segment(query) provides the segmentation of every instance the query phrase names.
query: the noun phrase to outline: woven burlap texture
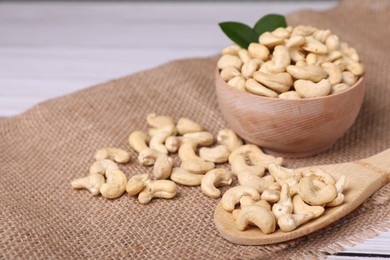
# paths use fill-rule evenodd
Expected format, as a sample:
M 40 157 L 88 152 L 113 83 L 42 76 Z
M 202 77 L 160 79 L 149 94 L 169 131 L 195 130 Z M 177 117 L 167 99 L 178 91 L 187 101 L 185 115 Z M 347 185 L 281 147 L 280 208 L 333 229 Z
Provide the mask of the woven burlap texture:
M 242 246 L 229 243 L 220 236 L 213 224 L 213 211 L 218 201 L 205 196 L 198 187 L 179 186 L 179 194 L 174 200 L 155 200 L 147 205 L 140 205 L 136 199 L 126 194 L 117 200 L 107 200 L 100 196 L 92 198 L 87 191 L 75 191 L 70 186 L 70 180 L 87 174 L 96 149 L 109 146 L 119 147 L 130 151 L 127 138 L 132 130 L 147 130 L 145 116 L 150 112 L 172 116 L 176 119 L 182 116 L 189 117 L 203 125 L 214 134 L 220 129 L 227 126 L 218 109 L 214 88 L 214 72 L 216 57 L 175 61 L 154 69 L 98 85 L 73 94 L 42 103 L 19 116 L 0 120 L 0 208 L 0 258 L 50 258 L 57 259 L 80 258 L 117 258 L 124 257 L 158 259 L 187 259 L 266 258 L 270 256 L 282 258 L 318 257 L 322 249 L 329 252 L 341 250 L 343 244 L 351 244 L 376 235 L 378 230 L 385 230 L 389 225 L 389 185 L 385 186 L 360 207 L 349 215 L 325 229 L 289 242 L 266 246 Z M 289 24 L 309 24 L 322 28 L 328 28 L 356 47 L 366 66 L 366 97 L 360 114 L 355 124 L 329 151 L 312 157 L 286 161 L 289 167 L 294 167 L 350 161 L 370 156 L 390 147 L 390 32 L 387 26 L 390 22 L 390 10 L 378 1 L 357 1 L 349 0 L 341 3 L 337 8 L 324 12 L 303 11 L 288 15 Z M 141 173 L 151 173 L 151 169 L 138 165 L 135 153 L 131 151 L 132 162 L 121 167 L 128 177 Z

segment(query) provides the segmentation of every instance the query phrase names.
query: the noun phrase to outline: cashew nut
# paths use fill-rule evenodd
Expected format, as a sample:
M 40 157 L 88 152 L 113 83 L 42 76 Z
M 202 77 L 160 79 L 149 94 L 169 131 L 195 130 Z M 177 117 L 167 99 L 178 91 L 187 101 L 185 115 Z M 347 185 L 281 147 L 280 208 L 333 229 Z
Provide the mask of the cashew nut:
M 243 208 L 248 206 L 257 205 L 262 206 L 268 209 L 269 210 L 271 210 L 271 206 L 267 201 L 263 200 L 256 200 L 258 201 L 253 200 L 251 196 L 242 196 L 240 200 L 240 207 Z
M 265 154 L 258 146 L 248 144 L 250 145 L 245 145 L 249 152 L 248 155 L 251 162 L 255 165 L 260 165 L 266 168 L 271 164 L 275 164 L 280 165 L 284 162 L 282 157 L 273 157 L 275 156 Z
M 130 147 L 138 153 L 147 148 L 148 148 L 148 146 L 147 144 L 149 140 L 149 138 L 146 133 L 145 133 L 141 131 L 135 131 L 131 133 L 128 139 L 128 141 L 130 145 Z
M 153 170 L 153 174 L 156 179 L 165 179 L 169 178 L 173 166 L 173 162 L 171 158 L 164 154 L 160 154 L 162 155 L 158 156 L 155 162 Z
M 332 87 L 331 94 L 334 94 L 339 93 L 349 88 L 350 86 L 348 84 L 344 83 L 339 83 L 341 84 L 337 84 L 333 86 Z
M 254 174 L 249 171 L 244 170 L 237 173 L 238 180 L 240 184 L 240 185 L 249 186 L 254 188 L 260 193 L 261 193 L 268 188 L 267 187 L 273 183 L 274 182 L 274 178 L 270 175 L 263 177 L 262 178 Z
M 271 189 L 267 188 L 269 189 L 264 190 L 261 195 L 261 200 L 264 200 L 271 203 L 275 203 L 275 202 L 279 201 L 280 197 L 280 191 L 278 190 Z
M 177 152 L 180 147 L 181 143 L 181 138 L 183 137 L 173 136 L 169 136 L 165 141 L 165 146 L 168 152 L 174 153 Z
M 262 61 L 266 60 L 270 54 L 268 48 L 261 44 L 257 43 L 250 43 L 248 47 L 249 54 L 254 58 L 258 59 Z
M 277 45 L 283 44 L 284 40 L 285 39 L 276 36 L 269 32 L 265 32 L 259 36 L 259 43 L 264 45 L 268 47 L 269 48 L 271 48 Z
M 214 137 L 211 133 L 206 131 L 201 131 L 203 132 L 197 132 L 184 134 L 183 137 L 184 139 L 188 139 L 200 146 L 209 146 L 213 144 L 214 142 Z
M 293 213 L 296 214 L 302 214 L 313 213 L 313 218 L 317 218 L 318 217 L 324 213 L 325 209 L 323 206 L 311 206 L 305 203 L 299 195 L 295 195 L 293 198 L 292 202 L 293 204 Z
M 238 51 L 242 48 L 240 46 L 236 45 L 231 45 L 229 46 L 228 46 L 224 48 L 223 47 L 222 54 L 224 54 L 237 55 Z
M 285 92 L 289 90 L 293 84 L 293 82 L 292 78 L 290 74 L 284 72 L 275 74 L 260 72 L 262 71 L 258 71 L 253 74 L 253 78 L 257 80 L 257 81 L 274 90 L 278 92 Z
M 295 172 L 294 170 L 286 168 L 274 163 L 272 163 L 268 165 L 268 169 L 270 173 L 275 179 L 277 181 L 282 181 L 286 180 L 290 178 L 296 177 L 297 179 L 301 179 L 299 178 L 303 176 L 302 175 L 300 172 Z
M 127 163 L 130 159 L 130 155 L 125 151 L 121 149 L 117 148 L 105 148 L 97 150 L 94 156 L 95 160 L 100 161 L 98 160 L 108 159 L 113 160 L 119 163 Z
M 134 196 L 138 194 L 143 190 L 146 185 L 146 181 L 149 180 L 149 175 L 147 174 L 139 174 L 131 177 L 128 181 L 126 187 L 126 191 L 132 196 Z
M 300 66 L 288 65 L 286 69 L 289 74 L 296 79 L 307 80 L 315 82 L 319 82 L 327 76 L 327 74 L 324 69 L 319 66 L 315 65 Z
M 146 184 L 145 188 L 139 193 L 138 198 L 139 202 L 143 204 L 149 203 L 153 198 L 161 198 L 170 199 L 176 196 L 177 190 L 177 186 L 174 181 L 166 180 L 160 180 L 152 181 L 150 180 L 145 182 Z
M 290 32 L 285 28 L 283 27 L 279 27 L 277 28 L 273 31 L 272 32 L 273 35 L 277 37 L 285 39 L 289 37 L 290 36 Z
M 279 94 L 279 98 L 284 99 L 294 100 L 298 100 L 301 99 L 301 98 L 297 92 L 295 91 L 289 91 Z
M 294 82 L 294 86 L 297 92 L 300 96 L 304 98 L 308 98 L 319 97 L 328 95 L 331 91 L 332 87 L 330 82 L 328 79 L 324 79 L 317 83 L 316 83 L 306 80 L 298 80 Z
M 265 171 L 265 167 L 261 165 L 249 165 L 245 162 L 248 158 L 248 152 L 243 149 L 239 147 L 230 154 L 229 158 L 229 162 L 231 166 L 232 170 L 232 172 L 236 175 L 240 172 L 244 171 L 249 172 L 260 177 L 264 175 Z
M 344 194 L 342 193 L 344 189 L 346 180 L 346 176 L 342 175 L 339 179 L 335 184 L 336 189 L 338 193 L 336 198 L 332 201 L 326 204 L 326 206 L 331 206 L 331 207 L 335 206 L 339 206 L 340 205 L 344 202 L 344 198 L 345 198 Z
M 232 87 L 240 91 L 245 91 L 245 78 L 242 76 L 236 76 L 228 81 L 227 84 Z
M 253 200 L 259 200 L 260 198 L 260 194 L 253 187 L 240 185 L 232 188 L 226 191 L 223 195 L 221 201 L 222 206 L 225 210 L 230 212 L 234 210 L 235 206 L 240 200 L 242 196 L 246 196 L 247 195 L 251 196 Z
M 196 143 L 189 139 L 186 140 L 184 139 L 181 144 L 179 149 L 178 154 L 179 158 L 183 161 L 190 160 L 204 160 L 197 155 L 196 155 L 195 151 L 197 147 L 197 143 Z
M 306 38 L 306 42 L 302 47 L 302 49 L 308 52 L 319 54 L 325 54 L 328 52 L 328 48 L 322 43 L 311 36 L 307 36 Z
M 90 170 L 90 174 L 100 174 L 105 175 L 107 171 L 119 170 L 119 168 L 117 164 L 111 160 L 105 159 L 104 160 L 96 161 L 91 165 Z
M 224 145 L 219 145 L 212 148 L 203 147 L 199 149 L 199 156 L 206 161 L 212 162 L 215 163 L 222 163 L 227 162 L 229 157 L 230 153 L 229 149 Z
M 252 77 L 254 72 L 257 70 L 262 63 L 262 61 L 258 59 L 251 59 L 249 60 L 243 64 L 241 71 L 243 76 L 247 79 Z
M 331 62 L 326 62 L 321 65 L 322 67 L 328 75 L 328 78 L 332 86 L 333 85 L 340 83 L 342 79 L 342 74 L 338 66 Z
M 182 135 L 189 133 L 199 132 L 204 131 L 204 127 L 199 124 L 195 122 L 194 121 L 184 117 L 181 117 L 178 121 L 176 127 L 179 134 Z
M 339 37 L 337 35 L 331 34 L 333 35 L 328 36 L 325 42 L 325 44 L 329 51 L 335 50 L 339 48 Z
M 235 132 L 230 129 L 225 128 L 225 129 L 220 130 L 217 135 L 217 138 L 218 142 L 226 146 L 230 151 L 231 152 L 237 148 L 243 145 L 242 139 L 238 137 L 235 133 Z
M 347 56 L 344 56 L 343 60 L 344 59 L 346 63 L 346 69 L 353 73 L 354 75 L 359 76 L 363 75 L 365 71 L 363 64 L 362 64 Z
M 214 163 L 205 161 L 203 160 L 196 160 L 192 159 L 190 160 L 186 160 L 181 162 L 180 167 L 189 171 L 196 174 L 203 174 L 210 170 L 214 169 L 215 167 Z
M 335 184 L 336 182 L 332 176 L 320 168 L 318 167 L 311 167 L 303 171 L 303 175 L 306 176 L 312 176 L 316 179 L 321 181 L 326 184 L 336 185 Z
M 278 218 L 278 225 L 282 231 L 287 232 L 289 232 L 295 229 L 308 221 L 313 218 L 313 214 L 311 213 L 307 213 L 309 214 L 284 214 Z
M 267 64 L 267 69 L 272 73 L 280 73 L 285 71 L 286 67 L 290 64 L 291 60 L 289 52 L 287 48 L 281 45 L 274 47 L 273 57 L 270 63 Z
M 270 210 L 269 210 L 264 207 L 257 205 L 252 205 L 254 206 L 249 206 L 242 209 L 239 212 L 236 219 L 237 228 L 242 231 L 250 224 L 252 224 L 260 228 L 264 234 L 268 234 L 274 232 L 276 228 L 276 222 L 275 218 Z
M 168 154 L 168 151 L 164 144 L 165 140 L 172 134 L 170 132 L 160 131 L 162 132 L 155 133 L 154 136 L 151 137 L 149 144 L 150 148 L 155 150 L 159 152 L 164 154 Z
M 240 76 L 241 74 L 241 73 L 238 69 L 231 67 L 227 67 L 223 69 L 222 69 L 220 73 L 222 79 L 227 82 L 228 81 L 237 76 Z
M 305 44 L 306 42 L 306 40 L 304 36 L 299 35 L 295 35 L 290 38 L 286 40 L 285 45 L 288 49 L 293 48 L 299 47 Z
M 107 171 L 105 175 L 106 175 L 106 183 L 102 184 L 100 191 L 103 197 L 110 199 L 114 199 L 119 197 L 125 192 L 127 183 L 127 179 L 125 174 L 121 171 L 119 170 L 115 170 L 113 171 Z
M 293 30 L 291 34 L 293 36 L 297 35 L 304 36 L 308 36 L 313 34 L 317 29 L 315 27 L 303 25 L 297 25 Z
M 316 30 L 313 34 L 314 38 L 319 41 L 323 43 L 325 43 L 327 39 L 331 34 L 331 31 L 327 29 L 328 30 Z
M 342 81 L 347 84 L 351 86 L 356 83 L 357 79 L 357 78 L 352 72 L 348 71 L 344 71 L 343 73 L 342 71 Z
M 227 67 L 232 67 L 237 69 L 241 69 L 242 63 L 241 59 L 239 57 L 229 54 L 225 54 L 221 56 L 217 63 L 217 67 L 220 69 L 223 69 Z M 237 52 L 238 53 L 239 49 Z
M 149 148 L 148 148 L 146 149 L 145 149 L 139 153 L 138 158 L 139 163 L 145 166 L 149 166 L 154 165 L 154 164 L 157 159 L 162 153 L 153 149 Z
M 278 202 L 274 204 L 272 208 L 272 212 L 274 213 L 276 219 L 278 219 L 284 214 L 293 212 L 293 206 L 292 201 L 290 195 L 289 189 L 289 185 L 285 183 L 282 184 L 282 189 L 280 194 L 280 198 Z
M 277 97 L 278 95 L 276 92 L 262 85 L 255 80 L 251 78 L 247 80 L 245 86 L 246 90 L 251 93 L 257 95 L 269 97 Z
M 307 203 L 314 206 L 321 206 L 332 201 L 336 198 L 338 194 L 337 190 L 335 186 L 331 184 L 327 184 L 326 187 L 325 187 L 321 189 L 314 185 L 313 182 L 313 178 L 314 177 L 310 176 L 308 177 L 304 177 L 300 180 L 298 193 L 301 198 Z
M 76 189 L 88 189 L 90 193 L 94 196 L 100 194 L 100 189 L 103 184 L 104 184 L 105 180 L 103 175 L 94 173 L 96 174 L 91 174 L 85 177 L 76 179 L 71 182 L 71 186 Z
M 240 49 L 237 54 L 238 54 L 239 57 L 243 63 L 244 63 L 248 62 L 251 58 L 251 57 L 247 49 Z
M 169 135 L 176 135 L 177 131 L 174 119 L 168 116 L 157 116 L 156 113 L 149 113 L 147 116 L 147 122 L 151 128 L 150 130 L 149 128 L 149 135 L 153 137 L 155 135 L 158 133 L 165 132 L 169 133 Z
M 170 179 L 176 183 L 188 186 L 197 186 L 201 185 L 202 180 L 204 176 L 205 175 L 192 173 L 182 168 L 176 167 L 174 167 L 171 172 Z
M 222 168 L 217 168 L 219 169 L 214 169 L 207 172 L 204 176 L 201 182 L 201 190 L 208 196 L 212 198 L 219 198 L 221 195 L 221 191 L 216 187 L 219 187 L 229 185 L 232 183 L 232 175 L 226 170 Z

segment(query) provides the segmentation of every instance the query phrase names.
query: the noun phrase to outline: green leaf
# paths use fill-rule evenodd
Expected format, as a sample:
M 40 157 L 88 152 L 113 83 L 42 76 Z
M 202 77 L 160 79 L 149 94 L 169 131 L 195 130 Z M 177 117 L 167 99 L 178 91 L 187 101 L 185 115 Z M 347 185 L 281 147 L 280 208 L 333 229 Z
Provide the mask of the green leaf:
M 219 25 L 222 30 L 230 39 L 241 47 L 244 48 L 248 48 L 249 44 L 252 42 L 258 42 L 258 40 L 259 34 L 253 29 L 247 25 L 237 22 L 221 22 L 223 23 L 219 23 Z
M 257 22 L 254 27 L 254 30 L 260 35 L 265 32 L 270 32 L 274 30 L 279 27 L 287 27 L 287 24 L 285 19 L 284 16 L 276 14 L 269 14 L 265 16 L 264 16 L 259 20 Z

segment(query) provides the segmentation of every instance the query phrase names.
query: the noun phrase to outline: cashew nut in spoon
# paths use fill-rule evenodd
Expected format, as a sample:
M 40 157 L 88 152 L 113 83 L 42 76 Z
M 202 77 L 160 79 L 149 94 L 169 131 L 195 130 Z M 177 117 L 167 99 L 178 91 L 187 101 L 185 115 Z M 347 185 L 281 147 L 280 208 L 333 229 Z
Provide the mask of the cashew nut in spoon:
M 204 176 L 203 174 L 198 174 L 192 173 L 182 168 L 178 167 L 174 167 L 171 172 L 170 179 L 176 183 L 179 184 L 187 186 L 197 186 L 201 185 L 202 180 Z
M 268 169 L 270 173 L 275 179 L 277 181 L 283 181 L 291 178 L 295 178 L 299 180 L 302 176 L 302 173 L 298 172 L 295 172 L 294 170 L 283 167 L 278 164 L 272 163 L 268 165 Z
M 135 131 L 131 133 L 128 139 L 128 140 L 130 147 L 138 153 L 139 153 L 145 149 L 149 148 L 148 147 L 149 138 L 146 133 L 145 133 L 141 131 Z
M 254 200 L 258 200 L 260 199 L 260 195 L 257 191 L 257 190 L 252 187 L 239 185 L 232 188 L 226 191 L 223 195 L 221 201 L 222 206 L 225 210 L 230 212 L 234 210 L 235 206 L 240 200 L 242 196 L 246 196 L 247 195 L 251 196 Z
M 96 161 L 91 165 L 90 170 L 90 174 L 100 174 L 105 175 L 107 171 L 119 170 L 119 168 L 117 164 L 113 161 L 111 160 L 105 159 L 103 160 Z
M 323 206 L 312 206 L 305 203 L 299 195 L 295 195 L 292 200 L 293 206 L 293 213 L 296 214 L 304 214 L 313 213 L 313 218 L 317 218 L 318 217 L 324 213 L 325 209 Z
M 293 214 L 287 213 L 280 216 L 277 222 L 280 229 L 285 232 L 289 232 L 296 229 L 296 228 L 312 219 L 313 217 L 313 213 L 301 214 Z
M 229 149 L 224 145 L 219 145 L 212 148 L 203 147 L 199 149 L 199 156 L 206 161 L 212 162 L 215 163 L 222 163 L 227 162 L 229 157 L 230 153 Z
M 71 182 L 71 186 L 76 189 L 88 189 L 90 193 L 94 196 L 100 194 L 100 189 L 103 184 L 104 184 L 105 180 L 103 175 L 94 173 L 89 175 L 85 177 L 76 179 Z
M 157 181 L 147 180 L 146 183 L 145 187 L 138 195 L 138 199 L 140 203 L 144 204 L 148 203 L 154 198 L 161 198 L 170 199 L 176 196 L 177 190 L 177 186 L 174 181 L 166 180 L 155 180 Z
M 166 116 L 157 116 L 156 113 L 151 113 L 147 115 L 147 122 L 150 127 L 149 131 L 149 135 L 153 137 L 154 135 L 163 131 L 168 132 L 170 136 L 171 135 L 176 135 L 177 131 L 175 123 L 172 117 Z
M 345 196 L 344 196 L 343 192 L 345 185 L 346 179 L 346 175 L 345 177 L 344 175 L 340 177 L 335 184 L 336 189 L 338 193 L 337 197 L 332 201 L 326 204 L 326 206 L 331 206 L 329 207 L 337 206 L 341 205 L 344 201 Z
M 100 160 L 109 159 L 119 163 L 126 163 L 130 160 L 130 156 L 127 152 L 123 150 L 118 148 L 113 148 L 110 147 L 106 148 L 100 149 L 96 151 L 94 156 L 95 160 L 99 161 Z
M 254 174 L 249 171 L 244 170 L 237 173 L 238 180 L 240 184 L 246 186 L 250 186 L 254 188 L 260 193 L 261 193 L 268 188 L 267 187 L 273 183 L 274 182 L 274 178 L 270 175 L 268 175 L 264 177 L 260 177 Z
M 222 168 L 218 168 L 209 171 L 205 174 L 201 182 L 201 190 L 208 196 L 212 198 L 219 198 L 221 195 L 221 191 L 216 187 L 219 187 L 229 185 L 232 183 L 232 175 L 226 170 Z
M 251 224 L 259 227 L 264 234 L 268 234 L 274 232 L 276 228 L 276 221 L 274 216 L 271 211 L 261 206 L 257 205 L 253 205 L 244 208 L 240 210 L 237 216 L 236 221 L 237 228 L 242 231 L 249 225 Z
M 336 182 L 332 176 L 331 175 L 320 168 L 318 167 L 311 167 L 303 171 L 303 176 L 312 176 L 316 179 L 321 181 L 326 184 L 330 184 L 334 185 Z
M 173 163 L 172 159 L 168 156 L 164 154 L 160 154 L 162 155 L 158 156 L 154 164 L 153 173 L 155 179 L 167 179 L 170 177 L 172 168 L 173 167 Z
M 235 132 L 233 130 L 226 128 L 225 129 L 219 130 L 217 134 L 217 141 L 221 144 L 225 145 L 230 151 L 231 152 L 237 148 L 243 145 L 243 142 L 241 138 L 237 136 Z
M 100 193 L 101 193 L 103 197 L 110 199 L 114 199 L 119 197 L 125 192 L 127 183 L 127 179 L 125 174 L 121 171 L 119 170 L 116 170 L 112 171 L 106 172 L 106 183 L 103 184 L 100 189 Z
M 289 191 L 289 187 L 288 184 L 283 183 L 282 188 L 280 195 L 280 198 L 278 202 L 274 204 L 272 208 L 272 212 L 274 213 L 276 219 L 279 219 L 280 216 L 287 213 L 292 213 L 293 211 L 293 206 Z
M 300 180 L 299 185 L 298 193 L 301 198 L 307 203 L 313 206 L 321 206 L 326 204 L 332 201 L 336 198 L 338 194 L 337 190 L 335 186 L 331 184 L 327 184 L 324 188 L 320 188 L 314 185 L 312 176 L 308 176 L 310 177 L 304 177 Z
M 184 135 L 184 134 L 196 132 L 200 132 L 204 131 L 204 127 L 190 119 L 183 117 L 181 117 L 178 121 L 176 125 L 177 130 L 180 135 Z
M 275 203 L 275 202 L 279 201 L 280 197 L 280 193 L 281 193 L 279 190 L 267 189 L 263 191 L 260 198 L 262 199 L 260 200 L 264 200 L 271 203 Z
M 128 181 L 126 187 L 126 191 L 132 196 L 134 196 L 138 194 L 143 190 L 146 185 L 146 181 L 149 180 L 149 175 L 147 174 L 139 174 L 131 177 Z
M 249 206 L 255 205 L 259 205 L 264 207 L 270 210 L 271 210 L 271 206 L 267 201 L 263 200 L 253 200 L 251 196 L 242 196 L 240 200 L 240 207 L 243 208 Z
M 328 95 L 331 91 L 332 87 L 330 82 L 328 79 L 324 79 L 317 83 L 316 83 L 306 80 L 297 80 L 294 82 L 294 86 L 297 92 L 300 96 L 304 98 L 308 98 L 319 97 Z

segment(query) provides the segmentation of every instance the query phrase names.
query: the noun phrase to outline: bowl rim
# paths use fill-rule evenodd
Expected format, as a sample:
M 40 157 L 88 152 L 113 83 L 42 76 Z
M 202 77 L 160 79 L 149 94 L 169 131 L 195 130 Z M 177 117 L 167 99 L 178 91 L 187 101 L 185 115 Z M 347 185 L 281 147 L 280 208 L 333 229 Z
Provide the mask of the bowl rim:
M 254 94 L 247 91 L 244 92 L 228 86 L 227 82 L 224 81 L 220 75 L 220 70 L 217 66 L 215 72 L 215 81 L 219 81 L 226 87 L 230 90 L 237 93 L 254 97 L 261 99 L 263 99 L 266 101 L 274 100 L 277 102 L 300 102 L 300 103 L 304 102 L 308 102 L 318 100 L 324 100 L 334 98 L 341 95 L 348 93 L 359 86 L 364 80 L 364 74 L 361 76 L 359 78 L 352 86 L 345 90 L 339 92 L 335 94 L 328 95 L 320 97 L 303 98 L 299 99 L 285 99 L 273 97 L 268 97 Z M 281 101 L 276 101 L 276 100 L 280 100 Z

